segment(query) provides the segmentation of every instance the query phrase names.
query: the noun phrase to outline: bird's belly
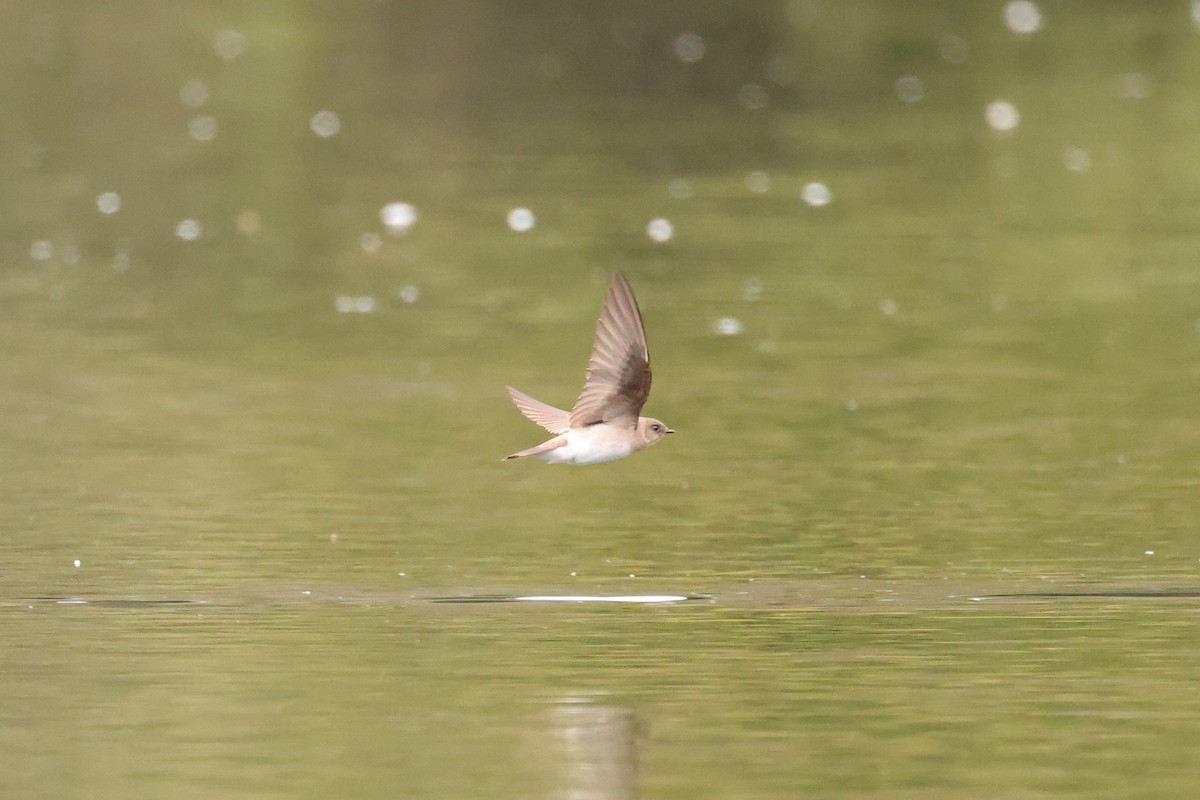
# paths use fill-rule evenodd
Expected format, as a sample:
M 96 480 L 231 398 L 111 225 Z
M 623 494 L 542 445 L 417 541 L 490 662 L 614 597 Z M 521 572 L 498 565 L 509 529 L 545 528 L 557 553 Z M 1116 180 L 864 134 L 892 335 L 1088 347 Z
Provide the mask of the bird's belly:
M 609 428 L 602 425 L 597 425 L 584 428 L 570 430 L 567 434 L 568 444 L 535 456 L 550 464 L 561 463 L 580 465 L 587 465 L 613 461 L 630 455 L 635 449 L 629 438 L 631 431 Z

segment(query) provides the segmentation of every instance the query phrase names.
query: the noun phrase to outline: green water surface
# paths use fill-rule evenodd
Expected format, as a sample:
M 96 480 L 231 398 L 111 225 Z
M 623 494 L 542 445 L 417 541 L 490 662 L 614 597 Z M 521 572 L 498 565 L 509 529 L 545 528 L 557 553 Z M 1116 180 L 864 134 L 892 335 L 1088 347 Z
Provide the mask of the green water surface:
M 1192 798 L 1200 781 L 1200 525 L 1200 24 L 1188 3 L 720 2 L 84 3 L 26 1 L 0 7 L 4 112 L 0 138 L 0 796 L 7 798 Z M 509 404 L 504 384 L 567 407 L 579 391 L 595 319 L 611 271 L 628 275 L 644 313 L 656 379 L 647 410 L 679 432 L 634 458 L 581 469 L 499 460 L 545 435 Z M 687 595 L 663 605 L 514 602 L 519 595 Z M 417 219 L 404 233 L 388 232 L 379 212 L 389 202 L 411 203 Z M 534 212 L 533 229 L 517 233 L 505 220 L 518 207 Z M 1015 125 L 998 131 L 990 103 L 1016 109 Z M 647 235 L 654 219 L 671 223 L 667 241 Z

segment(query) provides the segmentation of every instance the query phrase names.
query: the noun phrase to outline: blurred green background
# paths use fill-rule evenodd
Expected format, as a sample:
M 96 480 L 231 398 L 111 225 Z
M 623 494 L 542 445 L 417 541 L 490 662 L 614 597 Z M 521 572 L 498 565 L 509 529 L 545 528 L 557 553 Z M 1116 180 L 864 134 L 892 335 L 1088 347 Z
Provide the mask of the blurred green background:
M 1196 780 L 1200 452 L 1200 5 L 1190 3 L 720 2 L 15 2 L 0 4 L 0 449 L 0 783 L 4 797 L 1107 797 L 1191 797 Z M 605 285 L 614 269 L 630 277 L 644 313 L 656 376 L 647 410 L 680 433 L 637 457 L 584 469 L 499 460 L 543 436 L 508 403 L 505 383 L 562 407 L 577 395 Z M 665 607 L 435 602 L 552 594 L 700 594 L 707 599 Z

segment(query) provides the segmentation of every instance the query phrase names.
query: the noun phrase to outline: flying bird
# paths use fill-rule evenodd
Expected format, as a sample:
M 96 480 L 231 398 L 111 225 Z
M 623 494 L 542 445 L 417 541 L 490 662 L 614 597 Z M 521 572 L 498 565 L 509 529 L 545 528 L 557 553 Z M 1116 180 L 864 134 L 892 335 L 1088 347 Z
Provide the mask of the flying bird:
M 551 432 L 555 436 L 539 445 L 508 455 L 505 460 L 531 456 L 552 464 L 588 465 L 616 460 L 648 447 L 674 431 L 659 419 L 639 416 L 651 389 L 651 372 L 644 328 L 636 300 L 627 279 L 619 272 L 614 274 L 598 319 L 583 389 L 570 412 L 543 403 L 509 386 L 507 390 L 514 403 L 524 416 Z

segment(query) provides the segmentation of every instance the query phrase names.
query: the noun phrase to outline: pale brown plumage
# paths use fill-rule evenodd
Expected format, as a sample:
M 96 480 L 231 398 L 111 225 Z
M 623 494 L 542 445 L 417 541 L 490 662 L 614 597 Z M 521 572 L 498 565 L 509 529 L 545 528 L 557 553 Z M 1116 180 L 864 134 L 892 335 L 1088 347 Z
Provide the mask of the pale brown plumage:
M 558 436 L 542 444 L 507 457 L 536 456 L 550 463 L 590 464 L 617 459 L 654 444 L 672 430 L 659 420 L 638 416 L 648 398 L 651 386 L 651 372 L 645 334 L 640 312 L 631 287 L 622 274 L 614 273 L 597 322 L 583 389 L 570 413 L 539 401 L 511 387 L 506 387 L 514 403 L 525 416 Z
M 628 281 L 619 272 L 614 274 L 598 319 L 584 387 L 571 412 L 571 427 L 580 427 L 598 422 L 633 426 L 649 395 L 652 379 L 644 328 L 639 309 Z

